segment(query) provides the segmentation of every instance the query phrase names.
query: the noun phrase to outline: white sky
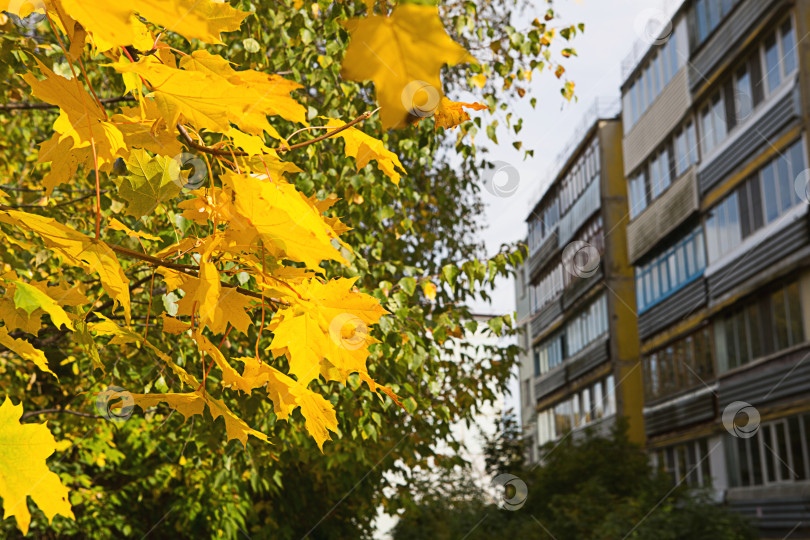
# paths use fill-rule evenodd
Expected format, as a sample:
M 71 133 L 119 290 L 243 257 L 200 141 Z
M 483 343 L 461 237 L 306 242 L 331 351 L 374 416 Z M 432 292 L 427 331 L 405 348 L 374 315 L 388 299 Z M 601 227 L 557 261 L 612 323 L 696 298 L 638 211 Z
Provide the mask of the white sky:
M 516 138 L 504 129 L 500 129 L 498 135 L 499 145 L 485 144 L 486 136 L 480 133 L 476 142 L 489 147 L 488 161 L 504 161 L 519 171 L 518 189 L 510 196 L 498 197 L 483 189 L 481 193 L 486 205 L 486 229 L 481 233 L 489 254 L 495 253 L 502 243 L 525 239 L 527 232 L 525 220 L 543 188 L 550 165 L 570 141 L 585 112 L 597 98 L 618 99 L 622 80 L 621 64 L 636 42 L 641 41 L 644 25 L 651 17 L 660 18 L 664 10 L 679 2 L 671 0 L 558 0 L 553 6 L 565 24 L 585 22 L 585 32 L 577 36 L 572 44 L 579 55 L 564 62 L 568 77 L 576 83 L 577 102 L 567 103 L 559 93 L 561 84 L 551 72 L 535 73 L 525 98 L 513 108 L 514 115 L 524 117 L 524 128 Z M 514 286 L 512 280 L 501 280 L 493 294 L 492 303 L 474 305 L 474 312 L 498 314 L 512 313 L 515 309 Z M 534 158 L 523 161 L 523 152 L 515 150 L 511 144 L 515 140 L 522 140 L 525 148 L 535 149 Z M 523 22 L 514 25 L 520 29 L 528 27 L 532 18 L 544 12 L 544 1 L 534 0 L 539 9 Z M 512 384 L 512 395 L 507 398 L 507 407 L 517 408 L 517 379 Z M 533 110 L 529 104 L 529 97 L 537 97 L 537 107 Z M 496 182 L 506 182 L 506 175 L 494 177 Z

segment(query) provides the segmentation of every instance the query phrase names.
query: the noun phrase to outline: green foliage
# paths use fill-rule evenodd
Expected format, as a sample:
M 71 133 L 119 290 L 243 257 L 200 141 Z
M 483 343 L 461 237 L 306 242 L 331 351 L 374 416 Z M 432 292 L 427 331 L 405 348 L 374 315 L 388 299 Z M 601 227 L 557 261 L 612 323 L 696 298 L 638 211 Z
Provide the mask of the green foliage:
M 416 504 L 409 506 L 394 529 L 394 540 L 468 538 L 472 540 L 495 538 L 529 538 L 565 540 L 630 538 L 640 540 L 749 540 L 757 537 L 741 516 L 712 501 L 707 491 L 693 490 L 684 485 L 672 487 L 669 477 L 653 470 L 642 448 L 628 440 L 626 423 L 621 421 L 610 437 L 599 437 L 588 431 L 582 440 L 576 442 L 569 436 L 543 447 L 543 462 L 537 468 L 522 466 L 521 434 L 513 419 L 507 418 L 496 436 L 487 443 L 487 469 L 494 475 L 507 472 L 516 476 L 528 486 L 528 494 L 522 507 L 511 511 L 493 504 L 480 488 L 470 487 L 467 472 L 442 477 L 440 485 L 424 483 Z M 462 490 L 444 489 L 447 485 L 468 487 Z M 514 490 L 496 496 L 515 497 Z

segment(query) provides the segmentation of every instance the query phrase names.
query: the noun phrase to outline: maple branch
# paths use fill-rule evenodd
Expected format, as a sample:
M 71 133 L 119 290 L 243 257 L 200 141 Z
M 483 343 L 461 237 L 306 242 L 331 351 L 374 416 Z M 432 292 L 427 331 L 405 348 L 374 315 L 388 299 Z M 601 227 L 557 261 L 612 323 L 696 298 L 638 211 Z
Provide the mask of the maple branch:
M 20 209 L 21 208 L 41 208 L 43 209 L 54 208 L 71 205 L 84 200 L 97 197 L 96 196 L 95 192 L 90 194 L 64 201 L 58 203 L 51 206 L 36 204 L 29 204 L 11 205 L 10 208 Z M 108 190 L 102 190 L 101 193 L 106 193 Z
M 115 252 L 125 256 L 141 260 L 154 266 L 169 268 L 193 277 L 199 277 L 198 267 L 194 266 L 174 263 L 167 261 L 114 244 L 107 244 L 109 248 Z M 265 297 L 262 294 L 239 287 L 235 287 L 225 283 L 221 283 L 222 287 L 232 288 L 241 294 L 261 300 L 268 300 L 276 304 L 284 305 L 288 305 L 285 301 Z
M 67 409 L 52 408 L 46 409 L 24 412 L 20 419 L 20 420 L 24 420 L 31 417 L 43 414 L 60 413 L 69 414 L 82 417 L 102 419 L 107 418 L 105 416 L 87 413 Z
M 369 118 L 380 109 L 365 112 L 353 120 L 322 135 L 313 139 L 292 145 L 283 145 L 273 149 L 281 152 L 299 149 L 326 139 L 354 126 L 359 123 Z M 185 143 L 190 147 L 199 151 L 218 156 L 249 156 L 249 152 L 218 149 L 195 142 L 187 131 L 179 122 L 176 126 Z
M 0 104 L 0 111 L 27 110 L 37 110 L 58 109 L 59 106 L 47 103 L 16 102 L 12 103 Z M 121 102 L 135 102 L 134 98 L 130 96 L 120 96 L 122 97 L 106 98 L 99 99 L 99 103 L 103 105 L 112 105 Z

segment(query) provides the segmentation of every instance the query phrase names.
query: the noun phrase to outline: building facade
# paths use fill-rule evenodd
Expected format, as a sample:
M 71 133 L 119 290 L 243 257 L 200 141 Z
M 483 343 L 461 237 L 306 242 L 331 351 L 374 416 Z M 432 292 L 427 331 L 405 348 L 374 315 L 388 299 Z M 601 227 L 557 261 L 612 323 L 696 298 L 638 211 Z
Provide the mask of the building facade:
M 588 426 L 607 432 L 619 415 L 630 417 L 630 436 L 641 443 L 644 437 L 641 413 L 642 380 L 639 360 L 633 270 L 628 263 L 625 229 L 628 221 L 628 207 L 621 146 L 623 132 L 620 118 L 600 116 L 598 106 L 572 151 L 563 161 L 554 179 L 527 219 L 529 230 L 529 255 L 515 282 L 519 322 L 524 328 L 521 345 L 525 352 L 520 370 L 521 390 L 521 417 L 527 429 L 529 460 L 540 460 L 539 448 L 570 433 L 575 436 Z
M 649 449 L 656 462 L 678 482 L 711 487 L 719 498 L 757 522 L 764 537 L 806 536 L 810 531 L 810 494 L 808 448 L 810 425 L 810 238 L 807 213 L 807 139 L 809 86 L 807 42 L 810 2 L 770 0 L 699 0 L 684 3 L 623 84 L 624 152 L 631 218 L 627 233 L 630 262 L 635 266 L 638 324 L 644 376 L 644 417 Z
M 717 498 L 755 521 L 763 538 L 810 538 L 810 252 L 808 134 L 810 103 L 810 0 L 692 0 L 683 2 L 661 32 L 647 37 L 648 45 L 629 67 L 622 88 L 621 141 L 628 213 L 619 244 L 627 244 L 615 257 L 626 256 L 634 277 L 633 313 L 638 339 L 643 392 L 641 411 L 645 442 L 654 463 L 671 475 L 674 482 L 711 488 Z M 528 307 L 529 345 L 546 344 L 546 337 L 557 330 L 560 308 L 551 313 L 546 303 L 532 316 L 536 304 Z M 548 386 L 541 372 L 530 400 L 539 420 L 548 409 Z M 532 281 L 533 255 L 524 269 L 530 284 L 541 284 L 541 299 L 557 290 L 556 282 Z M 535 252 L 550 258 L 550 252 L 534 240 Z

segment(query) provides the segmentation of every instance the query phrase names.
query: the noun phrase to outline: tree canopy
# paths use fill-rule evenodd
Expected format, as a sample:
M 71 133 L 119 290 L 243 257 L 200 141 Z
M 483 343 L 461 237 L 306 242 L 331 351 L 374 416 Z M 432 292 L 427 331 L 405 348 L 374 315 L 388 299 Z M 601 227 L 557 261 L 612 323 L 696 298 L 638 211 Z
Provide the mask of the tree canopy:
M 455 360 L 447 354 L 454 340 L 478 326 L 466 305 L 522 260 L 515 245 L 487 255 L 475 236 L 483 218 L 477 178 L 488 162 L 474 141 L 480 129 L 494 143 L 505 122 L 516 140 L 523 122 L 506 112 L 508 101 L 524 96 L 533 72 L 554 72 L 566 100 L 574 90 L 560 62 L 574 53 L 566 46 L 552 55 L 555 38 L 572 39 L 582 27 L 555 27 L 552 7 L 525 29 L 509 25 L 518 3 L 480 2 L 422 3 L 294 1 L 287 2 L 0 0 L 0 85 L 3 152 L 0 156 L 0 255 L 1 435 L 12 441 L 0 456 L 0 469 L 21 471 L 0 484 L 5 530 L 80 537 L 143 536 L 159 526 L 178 535 L 340 537 L 367 534 L 377 505 L 395 507 L 410 496 L 406 489 L 385 500 L 379 487 L 384 472 L 426 462 L 437 441 L 450 439 L 450 423 L 469 417 L 504 389 L 518 349 L 502 344 Z M 488 330 L 503 336 L 512 332 L 512 318 L 506 315 L 489 320 Z
M 495 537 L 553 539 L 561 540 L 630 538 L 642 540 L 747 540 L 759 537 L 743 517 L 713 500 L 710 491 L 690 488 L 684 481 L 673 485 L 671 478 L 662 471 L 654 470 L 642 448 L 628 439 L 626 421 L 620 422 L 609 436 L 598 436 L 589 430 L 577 440 L 569 435 L 542 448 L 543 459 L 538 467 L 523 463 L 522 434 L 513 417 L 508 417 L 494 437 L 488 440 L 486 449 L 487 469 L 495 478 L 492 493 L 470 480 L 469 472 L 458 467 L 439 475 L 435 470 L 420 478 L 420 487 L 413 501 L 407 505 L 392 533 L 395 540 L 430 538 L 439 540 L 459 538 L 486 539 Z

